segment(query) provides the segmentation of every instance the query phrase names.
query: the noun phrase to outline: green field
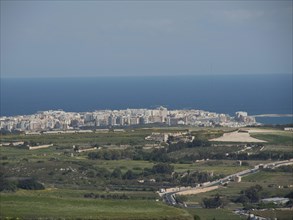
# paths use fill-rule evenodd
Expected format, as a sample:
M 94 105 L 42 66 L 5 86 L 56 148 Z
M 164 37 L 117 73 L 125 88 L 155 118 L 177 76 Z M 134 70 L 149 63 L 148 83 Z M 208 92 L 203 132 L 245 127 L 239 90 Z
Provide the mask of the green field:
M 248 219 L 235 214 L 229 210 L 223 209 L 188 209 L 189 213 L 190 213 L 194 216 L 198 216 L 200 220 L 214 220 L 212 219 L 219 220 L 241 220 Z
M 72 145 L 88 146 L 93 145 L 100 146 L 104 149 L 123 151 L 142 152 L 143 146 L 154 142 L 145 141 L 145 137 L 154 132 L 170 132 L 185 131 L 187 127 L 164 128 L 147 128 L 129 129 L 123 132 L 41 135 L 1 135 L 1 142 L 18 141 L 25 141 L 42 144 L 54 143 L 52 147 L 46 149 L 30 150 L 22 147 L 2 146 L 0 159 L 1 167 L 0 177 L 12 182 L 22 178 L 34 178 L 45 186 L 45 190 L 28 190 L 18 189 L 14 192 L 1 191 L 0 219 L 19 217 L 23 219 L 159 219 L 192 219 L 196 215 L 202 220 L 223 219 L 236 220 L 242 218 L 233 213 L 232 209 L 244 207 L 231 201 L 240 195 L 240 191 L 259 184 L 263 187 L 266 196 L 283 196 L 292 191 L 293 176 L 290 172 L 276 171 L 263 171 L 244 177 L 240 183 L 231 182 L 226 186 L 213 191 L 200 194 L 187 196 L 186 204 L 200 204 L 203 198 L 212 197 L 219 193 L 230 202 L 223 209 L 178 208 L 164 204 L 156 191 L 163 187 L 177 186 L 186 174 L 200 172 L 210 175 L 216 178 L 251 168 L 258 164 L 272 162 L 260 159 L 241 160 L 246 164 L 240 167 L 237 159 L 227 158 L 225 154 L 232 154 L 243 149 L 245 144 L 230 144 L 220 143 L 207 147 L 203 146 L 191 148 L 185 148 L 166 153 L 172 160 L 162 163 L 170 163 L 174 168 L 175 178 L 171 172 L 167 175 L 154 173 L 148 174 L 159 161 L 151 159 L 133 159 L 129 158 L 117 159 L 89 159 L 88 152 L 78 153 L 73 150 Z M 268 141 L 261 152 L 262 145 L 254 147 L 245 153 L 256 154 L 262 152 L 278 152 L 280 156 L 292 153 L 292 133 L 280 131 L 272 133 L 256 133 L 252 136 Z M 220 136 L 225 132 L 234 130 L 229 128 L 189 128 L 193 135 L 209 138 Z M 120 179 L 116 179 L 110 175 L 118 167 L 121 172 Z M 122 176 L 129 171 L 134 172 L 135 178 L 126 179 Z M 209 155 L 198 161 L 196 157 L 185 160 L 190 156 Z M 85 195 L 93 193 L 97 198 L 85 198 Z M 126 199 L 112 198 L 112 196 L 126 195 Z M 147 149 L 144 153 L 153 152 L 157 149 Z M 222 155 L 221 159 L 211 157 L 218 154 Z M 139 179 L 144 179 L 145 183 L 138 183 Z M 119 146 L 128 145 L 127 149 Z M 284 211 L 279 216 L 286 215 Z
M 280 132 L 275 132 L 269 133 L 271 132 L 265 133 L 251 133 L 250 135 L 255 138 L 267 141 L 269 144 L 284 145 L 290 146 L 293 147 L 293 132 L 289 132 L 279 131 Z
M 143 138 L 151 134 L 150 130 L 144 129 L 138 129 L 136 130 L 129 130 L 126 132 L 114 132 L 100 133 L 96 132 L 92 133 L 87 133 L 65 134 L 54 134 L 32 135 L 23 135 L 25 134 L 17 135 L 6 135 L 1 137 L 2 142 L 13 141 L 31 141 L 36 143 L 45 144 L 52 143 L 56 146 L 67 147 L 72 147 L 72 145 L 83 144 L 98 144 L 101 146 L 111 144 L 125 145 L 126 144 L 134 145 L 137 144 L 143 144 L 147 142 Z
M 259 216 L 273 219 L 276 218 L 279 220 L 292 220 L 293 216 L 293 210 L 267 210 L 265 211 L 252 211 L 251 213 L 256 215 Z
M 259 173 L 252 174 L 243 178 L 242 181 L 246 182 L 250 182 L 259 184 L 264 185 L 270 184 L 274 184 L 282 186 L 291 185 L 293 182 L 293 177 L 292 173 L 288 172 L 274 172 L 260 171 L 262 172 L 257 172 Z
M 56 193 L 32 191 L 19 191 L 15 193 L 1 193 L 1 218 L 10 217 L 19 217 L 25 219 L 33 219 L 37 218 L 48 219 L 123 219 L 180 219 L 192 219 L 188 212 L 181 209 L 168 206 L 160 202 L 144 200 L 107 200 L 93 199 L 77 198 L 67 193 L 66 196 L 62 192 Z
M 266 193 L 266 197 L 277 197 L 281 196 L 281 198 L 293 190 L 287 186 L 292 184 L 293 180 L 293 177 L 291 173 L 277 172 L 268 172 L 262 171 L 257 173 L 249 175 L 243 178 L 241 182 L 239 183 L 234 182 L 230 182 L 226 187 L 221 187 L 213 191 L 208 192 L 195 195 L 188 196 L 188 203 L 195 203 L 199 204 L 204 197 L 208 197 L 213 196 L 217 194 L 223 195 L 228 198 L 235 198 L 240 195 L 240 191 L 248 188 L 257 184 L 261 185 Z

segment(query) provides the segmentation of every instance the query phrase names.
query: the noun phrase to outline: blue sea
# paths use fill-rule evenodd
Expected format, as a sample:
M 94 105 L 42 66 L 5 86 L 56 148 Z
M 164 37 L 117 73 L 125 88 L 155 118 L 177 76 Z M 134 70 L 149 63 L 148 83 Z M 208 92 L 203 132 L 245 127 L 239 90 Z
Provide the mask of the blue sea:
M 198 109 L 234 115 L 236 111 L 247 111 L 249 115 L 266 114 L 292 114 L 292 74 L 275 74 L 269 75 L 243 75 L 175 76 L 121 77 L 64 78 L 1 78 L 1 116 L 8 116 L 28 114 L 32 114 L 41 110 L 60 109 L 78 112 L 106 109 L 147 108 L 154 108 L 161 105 L 171 109 Z M 257 118 L 259 122 L 279 124 L 292 123 L 292 117 L 282 117 L 278 118 Z

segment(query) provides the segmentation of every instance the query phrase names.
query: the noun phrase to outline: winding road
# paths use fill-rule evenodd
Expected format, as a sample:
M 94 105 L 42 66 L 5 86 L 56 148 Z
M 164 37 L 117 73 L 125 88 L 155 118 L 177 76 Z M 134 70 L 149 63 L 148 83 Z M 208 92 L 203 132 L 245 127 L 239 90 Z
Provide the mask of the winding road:
M 166 192 L 163 192 L 159 193 L 159 194 L 167 204 L 174 206 L 178 205 L 177 201 L 176 200 L 176 194 L 181 194 L 179 193 L 186 192 L 183 194 L 196 194 L 198 193 L 194 193 L 197 189 L 202 191 L 202 193 L 206 191 L 204 189 L 210 188 L 208 187 L 218 186 L 222 184 L 230 182 L 235 176 L 243 177 L 244 176 L 258 172 L 261 168 L 269 168 L 273 169 L 277 167 L 289 165 L 293 165 L 293 159 L 289 159 L 291 160 L 278 161 L 265 164 L 259 164 L 254 167 L 255 168 L 245 170 L 243 171 L 232 174 L 220 179 L 214 180 L 216 181 L 202 183 L 200 187 L 181 187 L 171 188 L 164 190 Z M 212 188 L 216 190 L 216 187 Z

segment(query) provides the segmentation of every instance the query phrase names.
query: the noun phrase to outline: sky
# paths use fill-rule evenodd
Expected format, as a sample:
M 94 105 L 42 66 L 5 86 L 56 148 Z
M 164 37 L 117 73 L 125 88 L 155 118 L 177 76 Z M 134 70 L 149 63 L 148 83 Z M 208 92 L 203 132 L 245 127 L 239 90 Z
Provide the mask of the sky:
M 6 1 L 1 0 L 1 77 L 69 77 L 92 76 L 156 76 L 189 75 L 224 74 L 269 74 L 292 73 L 292 1 L 273 0 L 267 1 L 149 1 Z

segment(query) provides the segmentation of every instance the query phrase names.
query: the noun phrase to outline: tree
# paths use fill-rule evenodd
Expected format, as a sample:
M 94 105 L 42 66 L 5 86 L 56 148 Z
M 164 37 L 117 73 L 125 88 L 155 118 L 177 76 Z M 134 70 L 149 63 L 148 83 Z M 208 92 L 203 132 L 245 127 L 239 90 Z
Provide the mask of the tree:
M 174 170 L 174 166 L 173 166 L 169 164 L 161 163 L 157 163 L 159 164 L 155 164 L 152 169 L 153 173 L 158 174 L 156 173 L 163 174 L 172 174 L 172 173 Z
M 16 191 L 17 187 L 17 185 L 15 181 L 5 180 L 7 179 L 0 178 L 0 191 Z
M 198 215 L 194 215 L 194 220 L 201 220 L 201 219 Z
M 255 203 L 259 201 L 261 197 L 261 196 L 260 192 L 262 191 L 262 187 L 259 185 L 254 185 L 256 186 L 252 186 L 247 189 L 243 191 L 241 191 L 242 196 L 241 194 L 236 200 L 236 202 L 239 202 L 244 204 L 251 203 Z
M 99 159 L 99 157 L 98 153 L 94 152 L 90 152 L 88 155 L 88 158 L 94 160 L 95 159 Z
M 107 179 L 111 176 L 111 172 L 107 169 L 103 167 L 97 169 L 97 173 L 96 176 L 102 178 L 106 178 Z
M 107 150 L 104 152 L 104 159 L 107 160 L 111 160 L 112 156 L 112 152 Z
M 202 182 L 207 182 L 209 179 L 209 177 L 208 173 L 204 172 L 199 172 L 197 176 L 199 182 L 204 183 Z
M 167 153 L 166 149 L 156 149 L 152 151 L 149 156 L 149 160 L 161 162 L 166 162 L 170 161 L 170 159 Z
M 40 183 L 36 180 L 32 178 L 28 179 L 19 180 L 17 186 L 18 188 L 30 190 L 41 190 L 45 189 L 44 185 Z
M 135 178 L 135 176 L 132 170 L 129 170 L 123 175 L 123 179 L 131 180 Z
M 203 135 L 198 135 L 196 136 L 195 136 L 194 140 L 190 143 L 188 145 L 189 148 L 198 147 L 207 147 L 211 146 L 211 144 L 206 137 L 201 136 Z
M 249 202 L 249 198 L 246 196 L 244 195 L 242 195 L 238 197 L 235 201 L 235 202 L 245 204 Z
M 285 196 L 287 198 L 293 199 L 293 191 L 292 191 Z
M 260 199 L 260 191 L 262 191 L 262 187 L 260 185 L 257 185 L 253 186 L 249 188 L 244 191 L 244 195 L 248 197 L 251 203 L 255 203 L 259 201 Z
M 170 143 L 168 147 L 167 152 L 170 153 L 168 152 L 178 151 L 187 147 L 187 144 L 185 142 L 181 141 L 180 141 L 176 143 Z
M 111 175 L 112 179 L 113 178 L 121 179 L 122 175 L 121 169 L 117 167 L 117 168 L 114 169 Z
M 204 208 L 222 208 L 226 205 L 226 201 L 225 200 L 221 198 L 219 194 L 218 193 L 215 197 L 211 198 L 204 198 L 202 201 Z
M 119 150 L 112 150 L 111 153 L 112 154 L 111 157 L 112 160 L 117 160 L 121 158 L 121 154 Z
M 96 177 L 95 176 L 95 171 L 93 170 L 88 170 L 86 173 L 87 177 L 92 178 Z

